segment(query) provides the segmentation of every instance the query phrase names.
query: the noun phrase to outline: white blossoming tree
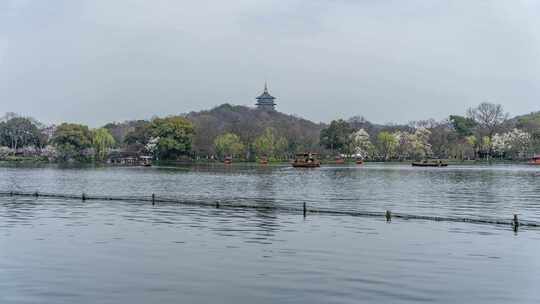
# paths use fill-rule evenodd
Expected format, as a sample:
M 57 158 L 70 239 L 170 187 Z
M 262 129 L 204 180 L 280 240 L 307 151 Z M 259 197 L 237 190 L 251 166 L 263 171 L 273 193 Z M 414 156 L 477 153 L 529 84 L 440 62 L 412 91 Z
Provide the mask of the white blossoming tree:
M 148 142 L 145 146 L 145 149 L 150 155 L 155 157 L 157 149 L 157 146 L 160 139 L 159 137 L 151 137 Z
M 397 144 L 396 149 L 396 154 L 399 160 L 409 159 L 414 153 L 415 142 L 416 140 L 414 135 L 408 132 L 404 131 L 397 131 L 392 134 L 396 139 Z
M 432 155 L 432 148 L 430 142 L 429 144 L 429 140 L 431 133 L 432 132 L 425 128 L 419 128 L 415 131 L 414 136 L 414 153 L 416 157 L 423 158 L 428 157 Z
M 396 154 L 400 160 L 407 159 L 420 159 L 428 157 L 432 154 L 431 145 L 429 142 L 429 140 L 431 133 L 428 129 L 424 128 L 419 128 L 413 133 L 402 131 L 398 131 L 392 134 L 397 140 Z
M 368 133 L 363 129 L 357 131 L 352 133 L 351 136 L 352 149 L 357 157 L 361 157 L 363 159 L 367 158 L 371 154 L 374 149 L 372 142 L 370 141 L 370 137 Z
M 493 149 L 500 157 L 519 158 L 526 158 L 532 143 L 532 138 L 530 134 L 521 130 L 515 128 L 512 131 L 501 134 L 496 134 L 493 136 L 492 145 Z

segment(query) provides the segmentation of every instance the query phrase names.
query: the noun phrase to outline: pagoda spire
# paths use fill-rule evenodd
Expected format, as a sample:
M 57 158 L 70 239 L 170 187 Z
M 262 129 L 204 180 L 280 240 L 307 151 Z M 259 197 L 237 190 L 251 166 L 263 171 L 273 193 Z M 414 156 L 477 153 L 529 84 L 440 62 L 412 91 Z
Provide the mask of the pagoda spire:
M 256 97 L 257 102 L 256 105 L 259 109 L 268 110 L 274 110 L 276 105 L 274 101 L 276 98 L 270 95 L 268 91 L 268 88 L 267 81 L 265 81 L 263 93 L 260 96 Z

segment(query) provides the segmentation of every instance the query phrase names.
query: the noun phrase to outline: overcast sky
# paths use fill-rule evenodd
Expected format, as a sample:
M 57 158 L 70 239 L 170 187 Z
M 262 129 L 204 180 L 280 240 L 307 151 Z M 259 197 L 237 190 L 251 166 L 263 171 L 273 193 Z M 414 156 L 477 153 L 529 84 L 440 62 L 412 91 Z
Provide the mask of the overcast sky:
M 403 122 L 427 118 L 443 119 L 450 113 L 461 114 L 469 107 L 485 100 L 501 104 L 513 115 L 540 110 L 540 1 L 334 0 L 192 0 L 0 0 L 0 112 L 17 112 L 47 122 L 72 121 L 97 126 L 106 122 L 182 113 L 209 108 L 226 102 L 252 106 L 267 79 L 271 93 L 277 97 L 278 110 L 318 121 L 361 115 L 374 122 Z

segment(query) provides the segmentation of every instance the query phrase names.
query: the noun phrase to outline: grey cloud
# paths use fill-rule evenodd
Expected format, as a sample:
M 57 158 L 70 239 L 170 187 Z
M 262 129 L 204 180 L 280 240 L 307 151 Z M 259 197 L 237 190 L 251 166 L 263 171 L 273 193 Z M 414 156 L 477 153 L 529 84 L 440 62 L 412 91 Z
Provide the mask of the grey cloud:
M 534 1 L 285 1 L 175 1 L 171 0 L 11 1 L 0 3 L 0 111 L 16 111 L 48 122 L 77 121 L 97 125 L 110 121 L 179 113 L 208 108 L 224 102 L 251 105 L 267 79 L 272 93 L 277 96 L 278 109 L 318 121 L 328 121 L 335 118 L 362 115 L 377 122 L 403 122 L 431 117 L 440 119 L 451 113 L 464 113 L 466 108 L 486 100 L 502 103 L 513 115 L 539 110 L 540 82 L 540 22 L 537 17 L 540 5 Z

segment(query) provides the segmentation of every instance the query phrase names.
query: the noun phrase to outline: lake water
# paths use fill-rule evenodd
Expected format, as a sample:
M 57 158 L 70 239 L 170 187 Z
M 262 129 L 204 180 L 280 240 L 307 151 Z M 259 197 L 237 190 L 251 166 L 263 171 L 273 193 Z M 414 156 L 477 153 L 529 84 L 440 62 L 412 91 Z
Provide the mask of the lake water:
M 524 227 L 516 234 L 510 226 L 396 219 L 389 223 L 381 218 L 318 214 L 303 215 L 286 211 L 198 207 L 178 204 L 129 201 L 88 201 L 18 197 L 0 197 L 0 303 L 418 303 L 539 303 L 540 297 L 537 287 L 540 282 L 540 229 Z M 309 170 L 297 170 L 282 166 L 259 167 L 255 166 L 158 168 L 98 168 L 0 167 L 0 191 L 34 191 L 58 193 L 145 196 L 155 193 L 159 196 L 198 201 L 220 200 L 272 206 L 299 207 L 306 201 L 310 207 L 321 209 L 383 212 L 387 209 L 409 214 L 474 218 L 509 219 L 517 212 L 523 220 L 540 223 L 540 168 L 525 166 L 455 166 L 447 168 L 414 168 L 404 165 L 368 164 L 364 166 L 338 166 Z

